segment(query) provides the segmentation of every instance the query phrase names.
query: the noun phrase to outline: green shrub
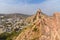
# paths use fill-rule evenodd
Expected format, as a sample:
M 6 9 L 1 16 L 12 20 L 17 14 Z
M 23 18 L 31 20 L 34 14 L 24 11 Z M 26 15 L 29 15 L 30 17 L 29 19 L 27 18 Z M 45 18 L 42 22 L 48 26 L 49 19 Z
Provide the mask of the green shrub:
M 0 39 L 8 40 L 12 40 L 14 36 L 18 36 L 21 32 L 21 29 L 19 32 L 13 31 L 10 33 L 6 33 L 6 32 L 1 34 L 0 37 Z
M 38 31 L 38 29 L 36 27 L 32 30 L 34 31 Z

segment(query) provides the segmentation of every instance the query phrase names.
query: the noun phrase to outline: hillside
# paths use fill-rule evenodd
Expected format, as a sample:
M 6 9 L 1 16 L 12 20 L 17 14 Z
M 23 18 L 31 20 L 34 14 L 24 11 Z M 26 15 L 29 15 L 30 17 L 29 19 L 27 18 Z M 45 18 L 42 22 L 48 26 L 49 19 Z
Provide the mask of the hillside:
M 28 23 L 25 21 L 27 17 L 31 16 L 29 15 L 22 14 L 16 13 L 12 13 L 14 14 L 0 14 L 0 40 L 12 40 L 12 38 L 20 33 L 20 32 Z
M 26 21 L 31 24 L 29 24 L 29 25 L 25 27 L 19 35 L 14 39 L 12 40 L 60 40 L 60 13 L 57 12 L 52 15 L 54 16 L 48 16 L 44 14 L 43 13 L 41 10 L 38 10 L 36 14 L 32 16 L 27 18 Z
M 0 33 L 7 32 L 11 32 L 13 27 L 13 31 L 15 27 L 16 28 L 17 25 L 20 26 L 22 25 L 20 24 L 27 24 L 22 21 L 25 21 L 26 18 L 30 16 L 30 15 L 21 14 L 17 13 L 13 13 L 15 14 L 0 14 L 0 30 L 1 32 Z M 18 23 L 19 22 L 21 23 Z M 18 25 L 18 24 L 19 24 L 20 25 Z M 14 25 L 15 25 L 15 26 L 14 27 Z

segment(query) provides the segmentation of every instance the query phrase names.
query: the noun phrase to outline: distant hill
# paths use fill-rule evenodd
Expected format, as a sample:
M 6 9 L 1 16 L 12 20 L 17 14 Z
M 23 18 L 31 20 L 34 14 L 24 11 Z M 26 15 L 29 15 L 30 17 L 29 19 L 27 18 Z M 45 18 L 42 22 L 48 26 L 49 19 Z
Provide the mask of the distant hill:
M 19 13 L 13 13 L 11 14 L 0 14 L 0 16 L 11 17 L 18 17 L 22 16 L 23 17 L 28 17 L 32 15 L 28 15 Z
M 1 28 L 0 26 L 1 31 L 0 29 L 1 32 L 0 33 L 3 33 L 5 30 L 5 32 L 9 30 L 12 31 L 12 27 L 14 29 L 15 27 L 16 29 L 16 27 L 19 23 L 19 27 L 21 27 L 24 25 L 21 26 L 21 24 L 22 24 L 26 25 L 25 21 L 27 17 L 32 16 L 30 15 L 22 14 L 18 13 L 14 13 L 12 14 L 0 14 L 0 24 Z M 9 24 L 10 26 L 8 26 Z M 12 25 L 13 26 L 11 26 L 11 25 Z M 14 25 L 15 25 L 15 26 L 14 27 Z
M 22 14 L 18 13 L 14 13 L 12 14 L 0 14 L 0 40 L 12 40 L 13 37 L 19 34 L 22 29 L 27 25 L 29 24 L 26 20 L 26 18 L 30 17 L 31 15 Z

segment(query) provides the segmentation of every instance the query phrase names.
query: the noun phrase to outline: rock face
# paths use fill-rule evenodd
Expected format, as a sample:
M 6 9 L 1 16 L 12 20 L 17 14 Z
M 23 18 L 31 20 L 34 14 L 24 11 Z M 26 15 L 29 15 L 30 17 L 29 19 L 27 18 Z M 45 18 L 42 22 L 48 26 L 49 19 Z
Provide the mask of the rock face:
M 35 15 L 31 17 L 33 19 L 29 19 L 31 23 L 32 20 L 32 23 L 28 26 L 30 27 L 27 27 L 20 33 L 16 39 L 17 40 L 60 40 L 60 13 L 56 13 L 51 17 L 46 15 L 41 12 L 41 10 L 38 10 L 36 14 L 37 15 Z

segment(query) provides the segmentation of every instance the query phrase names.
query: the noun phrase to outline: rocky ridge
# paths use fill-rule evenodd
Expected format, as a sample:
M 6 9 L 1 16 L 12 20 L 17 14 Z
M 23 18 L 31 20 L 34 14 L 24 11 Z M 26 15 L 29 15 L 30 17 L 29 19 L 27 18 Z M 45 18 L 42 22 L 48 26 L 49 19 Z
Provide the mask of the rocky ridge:
M 40 10 L 37 11 L 37 13 L 35 15 L 32 16 L 27 18 L 26 20 L 28 20 L 28 22 L 30 22 L 30 25 L 24 28 L 23 31 L 18 36 L 15 40 L 60 40 L 60 13 L 57 12 L 57 13 L 54 14 L 52 17 L 48 16 L 42 13 L 42 11 Z M 29 20 L 28 19 L 29 19 Z

